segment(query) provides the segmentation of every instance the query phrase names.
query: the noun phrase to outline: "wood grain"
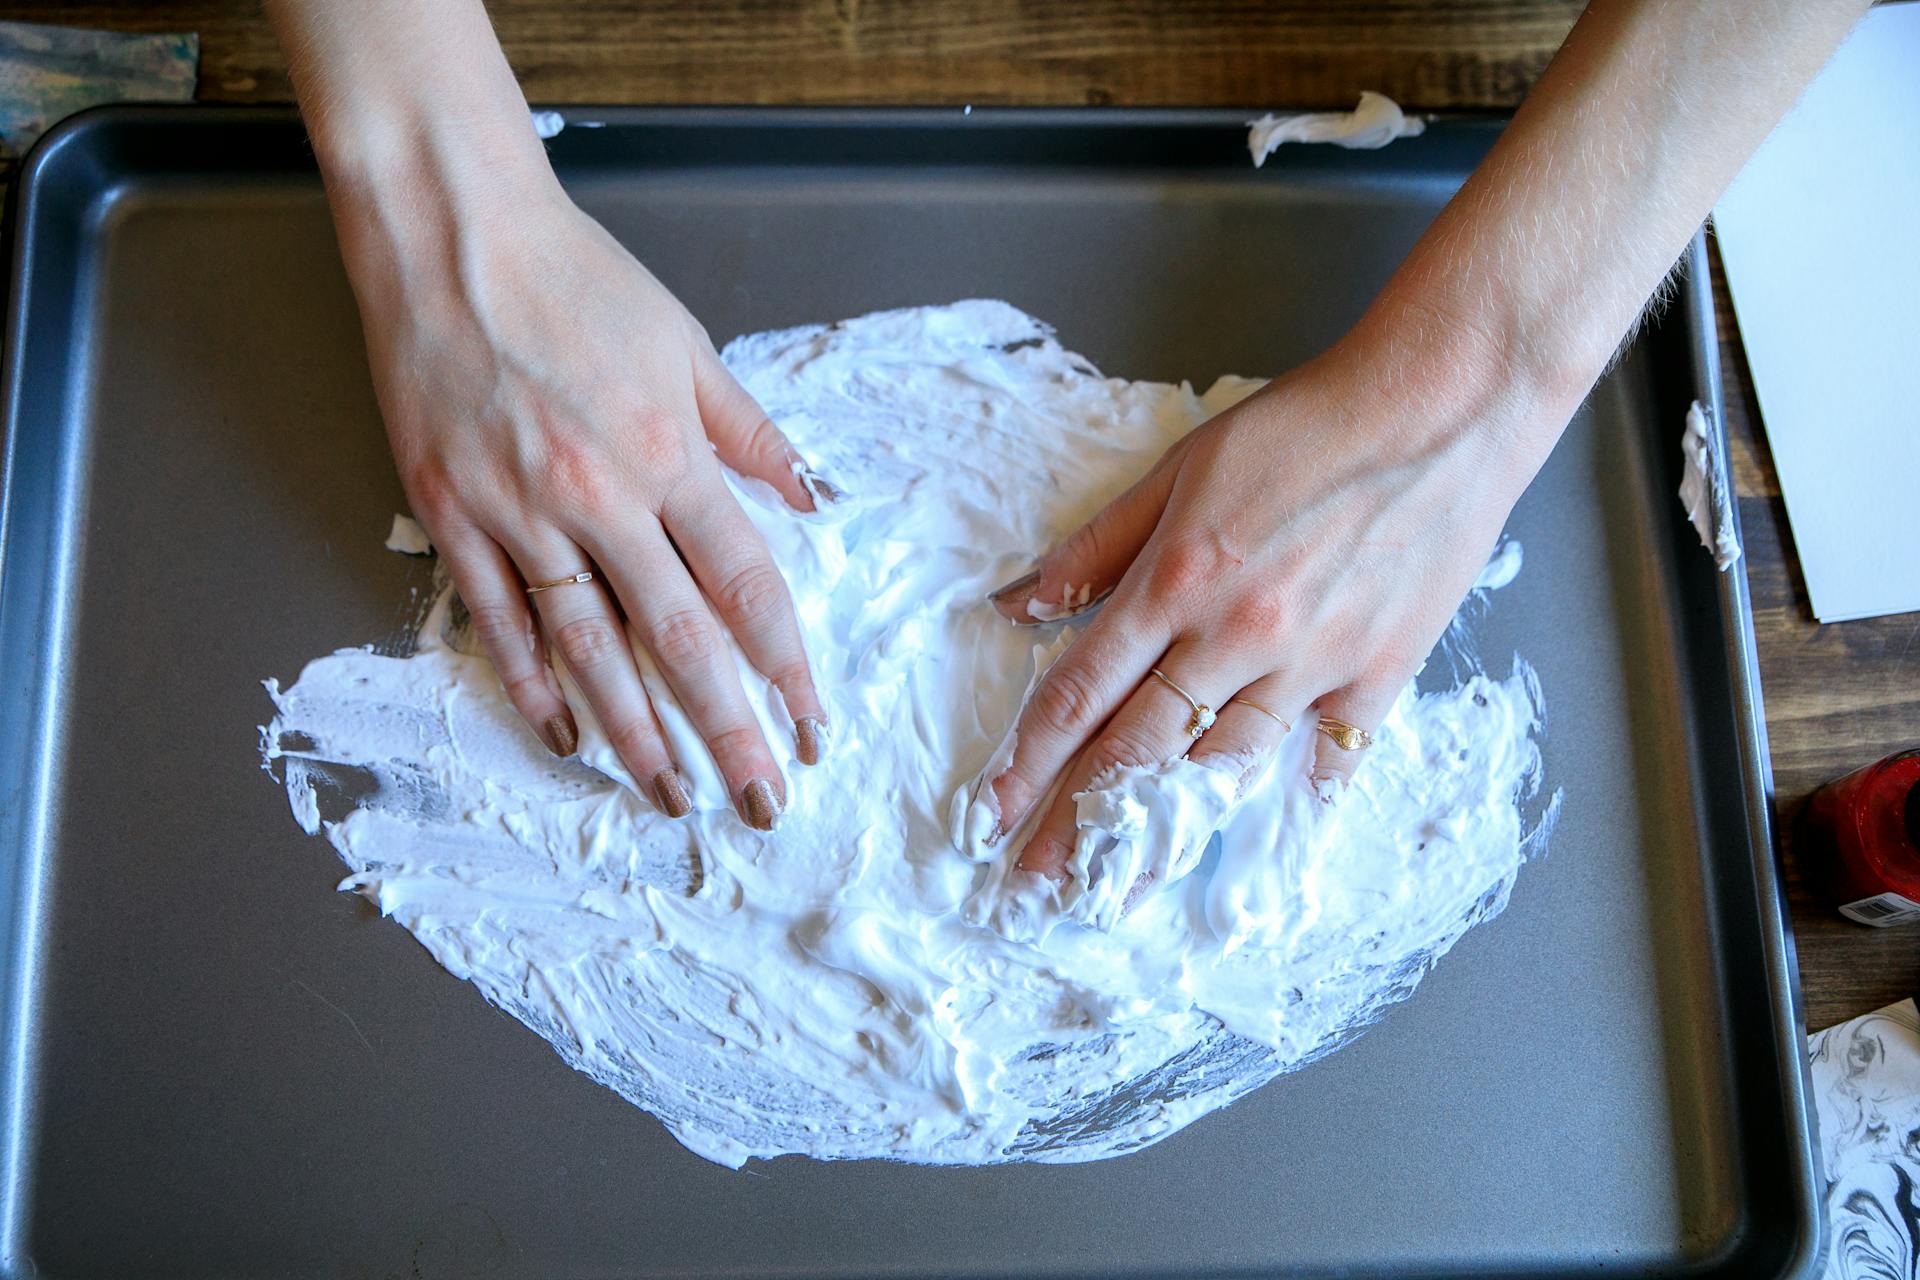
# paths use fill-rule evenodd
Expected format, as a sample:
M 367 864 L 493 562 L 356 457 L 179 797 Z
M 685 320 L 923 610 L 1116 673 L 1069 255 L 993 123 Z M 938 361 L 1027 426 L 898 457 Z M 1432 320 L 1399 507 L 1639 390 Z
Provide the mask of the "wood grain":
M 1548 60 L 1581 8 L 1580 0 L 1365 0 L 1232 0 L 1222 3 L 1133 0 L 957 0 L 947 4 L 896 0 L 760 0 L 728 6 L 683 0 L 491 0 L 494 23 L 532 101 L 557 103 L 675 103 L 1347 106 L 1364 87 L 1425 110 L 1513 107 Z M 1920 615 L 1819 626 L 1811 617 L 1730 305 L 1715 262 L 1726 379 L 1725 405 L 1746 544 L 1779 812 L 1789 819 L 1814 786 L 1901 747 L 1920 744 Z M 1780 823 L 1809 1025 L 1817 1028 L 1920 991 L 1920 929 L 1874 930 L 1851 924 L 1813 901 L 1804 888 L 1789 821 Z M 254 0 L 6 5 L 3 18 L 149 31 L 194 30 L 202 39 L 201 98 L 222 101 L 286 101 L 286 69 Z
M 1809 1028 L 1819 1028 L 1920 992 L 1920 926 L 1874 930 L 1852 923 L 1815 900 L 1805 885 L 1804 862 L 1819 851 L 1797 849 L 1793 821 L 1807 794 L 1825 782 L 1905 747 L 1920 746 L 1920 613 L 1823 625 L 1815 622 L 1799 570 L 1776 474 L 1757 412 L 1743 347 L 1716 251 L 1714 261 L 1716 314 L 1721 334 L 1724 406 L 1743 531 L 1782 848 Z
M 1556 47 L 1582 6 L 1574 0 L 1492 3 L 1373 0 L 1355 4 L 1120 0 L 919 0 L 763 0 L 727 5 L 685 0 L 490 1 L 495 26 L 531 100 L 558 103 L 1066 104 L 1193 105 L 1350 105 L 1364 87 L 1428 109 L 1513 106 Z M 258 13 L 259 0 L 14 4 L 1 15 L 18 20 L 103 25 L 132 30 L 196 30 L 202 37 L 202 96 L 209 100 L 283 100 L 289 95 L 284 62 Z

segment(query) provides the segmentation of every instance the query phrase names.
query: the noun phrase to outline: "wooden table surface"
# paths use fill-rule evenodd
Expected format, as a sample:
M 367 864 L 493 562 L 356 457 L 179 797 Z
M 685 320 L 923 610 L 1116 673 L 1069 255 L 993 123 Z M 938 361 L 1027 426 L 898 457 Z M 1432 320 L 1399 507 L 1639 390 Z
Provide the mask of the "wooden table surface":
M 1361 89 L 1380 90 L 1413 109 L 1512 108 L 1550 57 L 1582 6 L 1572 0 L 1235 0 L 1209 4 L 1148 0 L 923 0 L 763 0 L 734 6 L 678 0 L 492 0 L 489 11 L 530 99 L 550 103 L 978 104 L 1081 105 L 1351 106 Z M 1727 384 L 1725 398 L 1752 592 L 1779 813 L 1789 816 L 1814 786 L 1899 748 L 1920 744 L 1920 614 L 1823 626 L 1812 619 L 1723 280 L 1716 280 Z M 283 60 L 254 0 L 121 0 L 117 3 L 0 4 L 0 18 L 150 31 L 197 31 L 202 39 L 200 98 L 212 101 L 289 101 Z M 1808 1025 L 1815 1029 L 1920 991 L 1920 929 L 1870 930 L 1812 903 L 1798 875 L 1789 822 L 1781 823 Z

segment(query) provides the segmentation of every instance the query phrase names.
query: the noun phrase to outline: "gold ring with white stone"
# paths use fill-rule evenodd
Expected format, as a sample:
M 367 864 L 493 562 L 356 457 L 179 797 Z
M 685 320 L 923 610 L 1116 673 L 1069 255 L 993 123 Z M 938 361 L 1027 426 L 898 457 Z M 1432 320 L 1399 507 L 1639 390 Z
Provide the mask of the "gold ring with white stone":
M 566 585 L 587 583 L 593 580 L 594 574 L 590 571 L 584 571 L 561 578 L 525 587 L 526 594 L 530 595 L 542 592 Z
M 1196 700 L 1188 692 L 1155 666 L 1149 674 L 1158 679 L 1188 703 L 1192 712 L 1185 730 L 1196 740 L 1215 722 L 1216 714 L 1212 708 Z
M 1373 744 L 1373 738 L 1369 732 L 1342 720 L 1333 717 L 1321 716 L 1316 727 L 1339 747 L 1349 751 L 1365 749 Z

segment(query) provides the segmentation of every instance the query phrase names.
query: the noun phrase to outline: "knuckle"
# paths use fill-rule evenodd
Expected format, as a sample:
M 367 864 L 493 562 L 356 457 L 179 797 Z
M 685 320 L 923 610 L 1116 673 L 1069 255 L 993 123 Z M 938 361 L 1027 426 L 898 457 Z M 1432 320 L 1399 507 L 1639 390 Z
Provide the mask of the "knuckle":
M 621 759 L 643 768 L 652 762 L 660 753 L 660 740 L 649 717 L 642 715 L 630 715 L 619 720 L 617 726 L 607 730 L 609 741 Z
M 541 471 L 540 490 L 547 498 L 566 507 L 593 507 L 598 505 L 604 493 L 604 468 L 600 451 L 579 434 L 557 428 L 549 431 L 545 448 L 545 464 Z
M 598 668 L 618 657 L 627 644 L 617 624 L 610 618 L 598 615 L 589 615 L 563 622 L 554 632 L 554 642 L 570 667 L 578 671 Z
M 514 660 L 532 653 L 533 639 L 528 617 L 522 612 L 509 606 L 493 605 L 476 607 L 469 605 L 469 617 L 473 634 L 487 652 L 494 657 L 497 665 L 503 665 L 503 658 L 517 668 L 523 665 Z
M 1155 594 L 1163 598 L 1191 598 L 1205 591 L 1228 571 L 1239 566 L 1240 561 L 1230 553 L 1216 535 L 1175 539 L 1161 550 L 1155 559 L 1150 578 Z
M 765 745 L 757 728 L 745 724 L 717 730 L 706 737 L 710 751 L 719 760 L 755 760 L 766 753 Z M 755 768 L 749 767 L 748 772 L 760 772 Z
M 415 462 L 407 468 L 403 477 L 403 485 L 415 514 L 425 518 L 430 525 L 438 525 L 442 519 L 457 510 L 460 488 L 445 460 L 429 458 Z
M 789 444 L 783 433 L 777 428 L 770 418 L 763 414 L 749 431 L 745 442 L 747 453 L 771 463 L 777 463 L 785 459 L 789 451 Z
M 535 670 L 519 670 L 511 673 L 501 672 L 502 684 L 513 704 L 520 709 L 541 707 L 549 700 L 548 691 L 543 674 Z
M 1377 650 L 1371 659 L 1359 665 L 1354 683 L 1362 697 L 1377 693 L 1390 695 L 1412 678 L 1427 657 L 1427 651 L 1408 639 L 1400 639 L 1388 643 Z
M 1091 772 L 1095 776 L 1110 767 L 1147 767 L 1163 763 L 1176 753 L 1148 740 L 1149 736 L 1142 727 L 1131 725 L 1116 725 L 1102 739 L 1092 755 L 1096 766 Z
M 633 429 L 626 447 L 631 464 L 637 466 L 646 476 L 671 478 L 683 475 L 688 469 L 691 457 L 687 435 L 677 418 L 669 412 L 655 405 L 638 410 L 633 416 Z
M 544 499 L 573 508 L 603 509 L 614 500 L 614 488 L 624 476 L 670 481 L 688 473 L 693 456 L 687 433 L 672 413 L 654 406 L 625 412 L 625 429 L 611 442 L 602 431 L 554 423 L 546 424 L 534 488 Z
M 1117 557 L 1108 553 L 1114 538 L 1105 521 L 1097 519 L 1074 530 L 1061 545 L 1056 555 L 1048 557 L 1049 565 L 1102 565 L 1112 563 Z
M 1049 671 L 1035 690 L 1032 700 L 1032 712 L 1041 724 L 1062 732 L 1068 732 L 1088 726 L 1095 720 L 1099 705 L 1099 691 L 1095 680 L 1078 665 L 1059 664 Z
M 673 612 L 660 619 L 650 630 L 648 639 L 655 658 L 670 669 L 698 665 L 712 658 L 718 651 L 720 641 L 718 631 L 711 617 L 702 608 L 688 608 Z
M 790 697 L 797 691 L 803 691 L 810 696 L 813 690 L 812 672 L 803 659 L 774 663 L 771 670 L 764 673 L 772 684 Z
M 1223 612 L 1222 620 L 1229 633 L 1238 636 L 1257 636 L 1270 634 L 1278 630 L 1288 615 L 1281 596 L 1277 592 L 1257 591 L 1243 595 L 1231 603 Z
M 759 561 L 735 572 L 722 583 L 716 601 L 726 616 L 740 626 L 750 629 L 763 625 L 779 617 L 787 605 L 787 593 L 785 583 L 778 571 L 769 561 Z

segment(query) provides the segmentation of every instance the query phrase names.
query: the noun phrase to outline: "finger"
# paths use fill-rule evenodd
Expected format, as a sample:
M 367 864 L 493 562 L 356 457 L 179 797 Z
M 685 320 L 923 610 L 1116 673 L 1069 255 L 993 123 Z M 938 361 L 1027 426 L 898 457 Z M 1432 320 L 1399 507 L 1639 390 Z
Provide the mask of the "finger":
M 576 724 L 547 662 L 545 648 L 537 632 L 519 574 L 501 546 L 479 529 L 442 530 L 444 540 L 436 541 L 469 614 L 473 631 L 495 668 L 514 707 L 555 755 L 570 756 L 578 747 Z
M 614 531 L 617 540 L 588 546 L 608 573 L 620 603 L 696 731 L 705 742 L 741 818 L 757 830 L 772 831 L 787 802 L 785 784 L 741 686 L 731 643 L 659 524 L 651 520 L 627 524 Z M 592 537 L 583 529 L 576 536 Z
M 670 503 L 665 516 L 668 531 L 700 586 L 755 667 L 778 688 L 794 726 L 795 757 L 808 766 L 819 763 L 827 741 L 827 719 L 813 681 L 789 590 L 761 535 L 728 492 L 715 469 L 711 484 L 698 486 L 685 503 Z
M 1316 734 L 1314 759 L 1310 774 L 1316 794 L 1324 801 L 1331 801 L 1350 781 L 1366 755 L 1366 747 L 1344 748 L 1324 729 L 1342 722 L 1371 735 L 1385 718 L 1399 692 L 1399 685 L 1382 683 L 1356 683 L 1321 698 L 1309 715 L 1318 714 L 1323 730 Z
M 1075 797 L 1114 767 L 1159 765 L 1177 758 L 1194 746 L 1195 710 L 1188 697 L 1210 708 L 1239 682 L 1229 678 L 1193 644 L 1179 643 L 1156 664 L 1187 696 L 1149 674 L 1068 770 L 1053 801 L 1019 857 L 1018 869 L 1038 872 L 1057 880 L 1064 878 L 1077 836 Z
M 991 844 L 1018 830 L 1031 809 L 1042 798 L 1051 782 L 1131 694 L 1145 674 L 1166 650 L 1169 637 L 1144 609 L 1117 606 L 1103 611 L 1039 679 L 1016 724 L 1014 754 L 1007 768 L 989 782 L 995 815 Z
M 566 583 L 531 595 L 543 627 L 621 761 L 636 781 L 649 788 L 655 804 L 670 817 L 684 817 L 692 808 L 689 787 L 674 762 L 661 727 L 639 675 L 622 621 L 597 577 L 585 583 Z M 557 532 L 515 552 L 533 585 L 552 581 L 586 570 L 588 556 Z
M 1215 723 L 1189 752 L 1190 760 L 1236 774 L 1236 794 L 1243 794 L 1265 768 L 1296 722 L 1303 718 L 1299 698 L 1280 675 L 1269 675 L 1250 684 L 1232 697 L 1219 712 Z
M 736 472 L 762 480 L 775 488 L 790 507 L 810 513 L 817 509 L 816 497 L 831 502 L 843 496 L 838 488 L 815 473 L 751 395 L 738 382 L 715 354 L 707 353 L 695 358 L 695 391 L 698 411 L 718 457 Z
M 1150 472 L 1044 556 L 1033 570 L 990 593 L 988 599 L 1003 616 L 1020 623 L 1050 621 L 1078 614 L 1100 601 L 1115 587 L 1153 533 L 1171 491 L 1177 471 L 1172 450 Z

